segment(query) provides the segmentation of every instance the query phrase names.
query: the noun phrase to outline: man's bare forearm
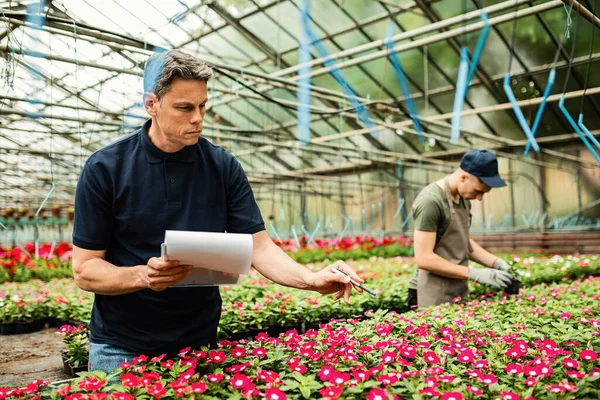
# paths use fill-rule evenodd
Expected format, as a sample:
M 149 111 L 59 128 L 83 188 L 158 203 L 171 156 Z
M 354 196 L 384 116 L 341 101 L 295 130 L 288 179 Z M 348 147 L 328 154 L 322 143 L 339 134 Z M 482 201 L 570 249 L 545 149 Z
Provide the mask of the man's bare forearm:
M 118 267 L 100 258 L 92 258 L 82 263 L 81 265 L 73 267 L 75 282 L 81 289 L 98 294 L 107 295 L 117 295 L 135 292 L 148 287 L 143 278 L 143 274 L 147 266 L 143 265 L 128 267 Z
M 431 253 L 425 254 L 416 259 L 417 266 L 422 269 L 441 276 L 457 279 L 468 279 L 470 270 L 469 268 L 461 265 L 455 264 L 441 257 L 432 251 Z
M 470 242 L 472 249 L 473 247 L 473 252 L 469 256 L 470 259 L 484 266 L 488 267 L 492 267 L 497 257 L 486 250 L 474 240 L 470 238 Z

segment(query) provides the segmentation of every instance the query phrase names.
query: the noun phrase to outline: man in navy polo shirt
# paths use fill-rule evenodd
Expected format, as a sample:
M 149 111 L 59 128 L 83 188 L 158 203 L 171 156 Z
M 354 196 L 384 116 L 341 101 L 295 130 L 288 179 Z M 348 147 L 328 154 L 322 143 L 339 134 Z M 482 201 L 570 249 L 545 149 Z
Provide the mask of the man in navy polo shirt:
M 261 215 L 242 167 L 232 154 L 200 137 L 208 99 L 207 84 L 213 71 L 204 63 L 179 50 L 154 54 L 147 62 L 144 77 L 144 106 L 151 118 L 137 131 L 92 154 L 83 169 L 77 187 L 75 202 L 73 273 L 77 285 L 84 290 L 94 292 L 95 298 L 90 327 L 90 369 L 109 371 L 118 368 L 123 361 L 141 354 L 152 356 L 163 354 L 174 355 L 184 347 L 215 346 L 217 329 L 221 311 L 221 299 L 218 287 L 170 288 L 190 273 L 191 265 L 181 265 L 175 260 L 163 261 L 158 257 L 166 229 L 253 234 L 253 266 L 268 279 L 283 285 L 327 294 L 336 293 L 334 298 L 348 300 L 352 287 L 348 277 L 332 272 L 335 265 L 359 282 L 364 282 L 349 266 L 339 261 L 315 274 L 290 259 L 267 235 Z

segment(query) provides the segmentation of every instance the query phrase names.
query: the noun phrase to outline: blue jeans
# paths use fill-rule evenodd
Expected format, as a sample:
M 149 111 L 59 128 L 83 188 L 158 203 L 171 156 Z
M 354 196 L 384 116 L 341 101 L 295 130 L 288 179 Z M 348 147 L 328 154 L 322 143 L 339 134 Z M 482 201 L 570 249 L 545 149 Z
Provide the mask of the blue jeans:
M 119 368 L 122 362 L 127 361 L 131 362 L 133 358 L 139 356 L 139 354 L 108 344 L 100 344 L 89 342 L 89 361 L 88 370 L 90 371 L 101 370 L 107 373 Z

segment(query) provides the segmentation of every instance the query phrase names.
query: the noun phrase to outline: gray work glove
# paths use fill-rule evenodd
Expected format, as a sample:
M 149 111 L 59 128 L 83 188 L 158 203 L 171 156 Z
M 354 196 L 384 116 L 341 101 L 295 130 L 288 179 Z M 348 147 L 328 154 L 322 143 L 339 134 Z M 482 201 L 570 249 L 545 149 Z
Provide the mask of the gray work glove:
M 508 272 L 497 270 L 490 268 L 470 268 L 469 279 L 487 286 L 497 289 L 502 289 L 507 287 L 511 284 L 512 280 L 512 276 Z
M 504 260 L 500 258 L 497 258 L 494 263 L 492 267 L 497 270 L 504 271 L 508 271 L 510 268 L 509 264 Z
M 504 260 L 500 258 L 497 258 L 494 263 L 492 267 L 493 268 L 500 271 L 509 271 L 510 267 L 510 265 Z M 521 277 L 518 275 L 513 275 L 513 279 L 517 280 L 517 281 L 521 282 Z

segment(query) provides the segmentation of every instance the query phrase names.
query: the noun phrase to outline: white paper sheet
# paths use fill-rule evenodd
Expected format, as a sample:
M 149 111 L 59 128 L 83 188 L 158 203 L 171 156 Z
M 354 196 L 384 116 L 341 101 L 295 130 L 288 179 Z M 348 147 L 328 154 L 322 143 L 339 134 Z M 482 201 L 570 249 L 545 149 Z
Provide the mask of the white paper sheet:
M 169 260 L 179 260 L 180 264 L 194 265 L 194 269 L 190 275 L 197 269 L 203 269 L 237 275 L 247 275 L 251 266 L 253 247 L 252 234 L 217 233 L 211 232 L 177 231 L 166 230 L 165 235 L 166 255 Z

